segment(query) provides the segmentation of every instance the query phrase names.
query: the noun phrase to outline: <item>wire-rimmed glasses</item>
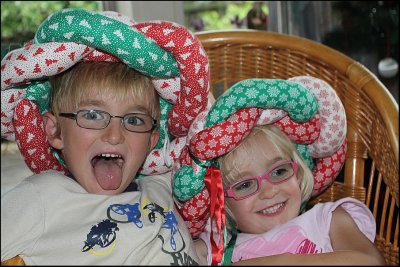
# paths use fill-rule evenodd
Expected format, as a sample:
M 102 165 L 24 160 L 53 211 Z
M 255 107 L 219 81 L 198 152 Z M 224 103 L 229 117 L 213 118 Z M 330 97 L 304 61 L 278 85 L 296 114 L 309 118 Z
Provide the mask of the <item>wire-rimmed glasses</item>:
M 122 116 L 118 116 L 112 115 L 107 112 L 99 110 L 80 110 L 75 113 L 59 113 L 59 116 L 74 119 L 79 127 L 87 129 L 91 129 L 100 130 L 106 128 L 109 124 L 112 118 L 117 118 L 121 119 L 121 124 L 123 124 L 125 129 L 132 132 L 142 133 L 150 131 L 157 127 L 157 120 L 153 119 L 150 115 L 139 113 L 129 113 Z

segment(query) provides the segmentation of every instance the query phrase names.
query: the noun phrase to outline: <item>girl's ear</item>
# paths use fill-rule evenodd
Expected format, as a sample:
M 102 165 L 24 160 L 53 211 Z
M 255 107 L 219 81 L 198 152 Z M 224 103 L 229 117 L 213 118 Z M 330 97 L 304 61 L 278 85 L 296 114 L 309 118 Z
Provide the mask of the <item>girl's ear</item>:
M 60 136 L 56 135 L 57 131 L 57 121 L 56 117 L 52 114 L 48 112 L 46 112 L 43 116 L 44 129 L 49 143 L 52 147 L 59 150 L 63 149 L 63 142 Z

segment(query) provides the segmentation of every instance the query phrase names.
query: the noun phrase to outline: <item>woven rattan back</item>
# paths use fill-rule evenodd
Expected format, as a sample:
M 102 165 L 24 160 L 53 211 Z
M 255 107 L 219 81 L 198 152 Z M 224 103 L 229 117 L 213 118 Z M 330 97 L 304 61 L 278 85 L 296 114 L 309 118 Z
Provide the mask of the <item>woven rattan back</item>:
M 399 260 L 398 249 L 399 216 L 398 179 L 399 175 L 398 138 L 398 128 L 399 114 L 398 105 L 385 86 L 372 73 L 359 63 L 337 51 L 313 41 L 293 36 L 262 31 L 244 30 L 234 30 L 232 31 L 217 31 L 201 32 L 196 34 L 202 43 L 209 57 L 211 72 L 211 88 L 213 95 L 217 97 L 233 84 L 241 80 L 251 78 L 269 78 L 286 79 L 294 76 L 307 75 L 322 79 L 329 83 L 337 92 L 345 107 L 348 124 L 348 131 L 347 136 L 348 148 L 344 170 L 341 177 L 321 195 L 313 199 L 312 203 L 323 201 L 331 201 L 348 196 L 354 197 L 366 203 L 373 213 L 377 222 L 377 234 L 375 243 L 385 258 L 388 264 L 398 265 Z

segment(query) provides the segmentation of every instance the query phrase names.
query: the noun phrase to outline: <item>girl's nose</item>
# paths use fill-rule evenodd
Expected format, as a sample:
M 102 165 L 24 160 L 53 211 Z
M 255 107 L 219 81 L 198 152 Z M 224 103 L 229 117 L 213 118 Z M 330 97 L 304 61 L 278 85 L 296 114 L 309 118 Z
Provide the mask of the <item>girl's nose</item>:
M 103 132 L 102 137 L 102 141 L 107 142 L 113 145 L 116 145 L 121 143 L 124 142 L 125 137 L 123 131 L 125 131 L 124 126 L 120 123 L 122 123 L 120 118 L 116 119 L 115 117 L 113 120 L 112 118 L 109 124 L 106 128 L 102 130 Z
M 279 191 L 279 186 L 277 185 L 275 185 L 269 182 L 269 181 L 265 179 L 261 181 L 260 187 L 259 198 L 264 199 L 266 198 L 269 199 L 273 198 Z

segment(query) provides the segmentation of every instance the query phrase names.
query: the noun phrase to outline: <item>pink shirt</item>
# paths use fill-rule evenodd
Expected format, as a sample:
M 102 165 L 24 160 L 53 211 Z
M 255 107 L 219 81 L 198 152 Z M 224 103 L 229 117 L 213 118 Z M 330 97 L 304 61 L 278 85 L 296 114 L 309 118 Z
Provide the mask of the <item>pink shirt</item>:
M 371 212 L 365 204 L 355 199 L 347 197 L 334 202 L 329 202 L 316 204 L 313 208 L 283 225 L 281 225 L 263 234 L 250 234 L 242 233 L 238 234 L 237 241 L 233 253 L 232 262 L 252 258 L 286 253 L 299 254 L 307 254 L 333 252 L 329 235 L 332 213 L 339 205 L 346 210 L 353 219 L 362 233 L 372 242 L 374 242 L 376 230 L 376 226 L 374 218 Z M 208 251 L 211 252 L 208 237 L 209 235 L 202 235 L 201 238 L 205 241 L 208 247 Z M 211 262 L 210 252 L 207 261 Z
M 360 230 L 364 233 L 369 240 L 374 241 L 376 228 L 374 217 L 369 209 L 362 203 L 357 200 L 350 198 L 345 198 L 334 202 L 320 203 L 315 205 L 312 209 L 285 224 L 275 228 L 263 234 L 239 234 L 237 240 L 232 259 L 233 263 L 242 259 L 286 253 L 299 254 L 308 254 L 329 252 L 333 251 L 329 234 L 330 226 L 332 217 L 332 213 L 339 205 L 348 212 L 355 222 Z

